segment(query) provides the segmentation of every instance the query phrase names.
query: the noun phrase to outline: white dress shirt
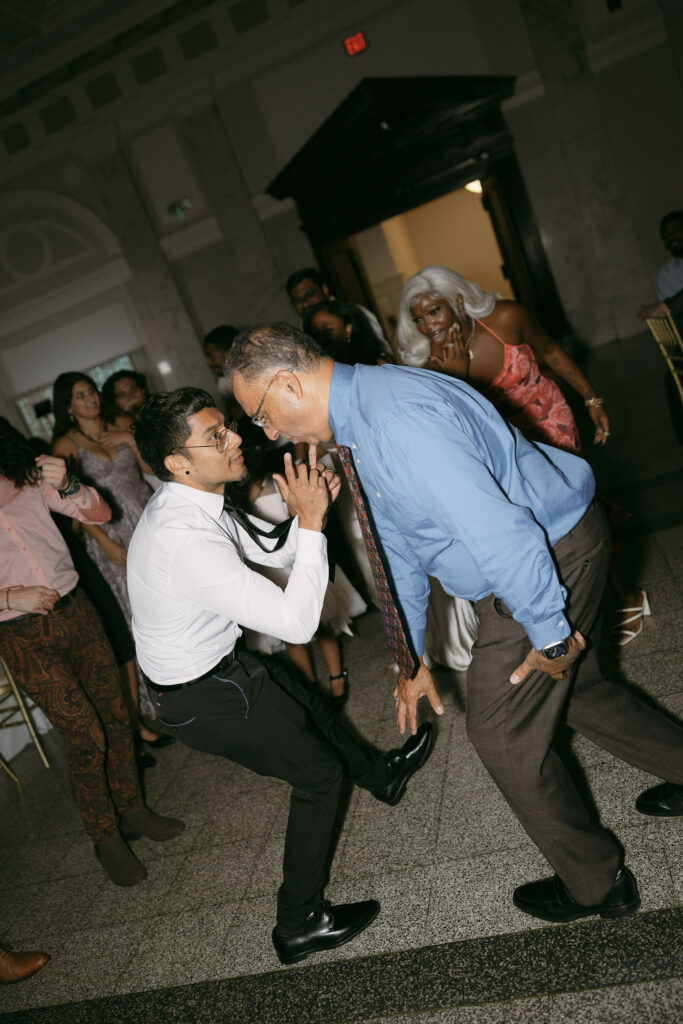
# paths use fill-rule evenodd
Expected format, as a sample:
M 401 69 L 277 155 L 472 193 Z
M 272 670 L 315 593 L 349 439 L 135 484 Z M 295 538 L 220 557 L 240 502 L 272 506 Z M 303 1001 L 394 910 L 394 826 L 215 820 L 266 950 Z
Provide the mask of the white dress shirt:
M 243 626 L 276 636 L 290 643 L 308 643 L 317 629 L 329 575 L 324 534 L 299 528 L 297 519 L 292 525 L 286 544 L 277 552 L 265 553 L 223 509 L 223 496 L 167 481 L 150 499 L 132 537 L 127 556 L 128 587 L 138 660 L 145 674 L 159 686 L 181 683 L 205 674 L 233 649 Z M 294 565 L 285 591 L 247 566 L 244 561 L 274 566 Z M 272 525 L 250 516 L 257 525 L 269 530 Z

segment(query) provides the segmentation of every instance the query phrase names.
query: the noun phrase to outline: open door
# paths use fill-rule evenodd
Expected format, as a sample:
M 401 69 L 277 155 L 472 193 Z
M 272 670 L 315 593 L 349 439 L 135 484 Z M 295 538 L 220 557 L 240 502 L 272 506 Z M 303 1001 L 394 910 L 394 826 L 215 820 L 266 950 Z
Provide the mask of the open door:
M 515 295 L 556 338 L 570 332 L 514 152 L 514 142 L 500 110 L 502 101 L 513 94 L 514 78 L 501 76 L 435 77 L 364 79 L 269 185 L 267 191 L 276 198 L 294 197 L 305 229 L 323 267 L 328 271 L 339 295 L 377 310 L 351 239 L 356 234 L 463 187 L 473 179 L 481 180 L 505 270 Z

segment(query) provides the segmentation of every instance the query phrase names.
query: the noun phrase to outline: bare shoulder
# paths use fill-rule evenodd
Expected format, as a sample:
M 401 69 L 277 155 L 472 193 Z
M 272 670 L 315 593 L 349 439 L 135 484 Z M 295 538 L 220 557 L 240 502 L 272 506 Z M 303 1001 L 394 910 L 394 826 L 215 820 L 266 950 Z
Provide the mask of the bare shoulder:
M 77 455 L 78 447 L 68 434 L 65 434 L 56 439 L 53 443 L 52 450 L 52 454 L 61 457 L 68 457 Z
M 519 344 L 523 341 L 522 332 L 528 321 L 528 314 L 521 304 L 512 300 L 498 300 L 492 313 L 482 319 L 484 323 L 498 334 L 509 344 Z

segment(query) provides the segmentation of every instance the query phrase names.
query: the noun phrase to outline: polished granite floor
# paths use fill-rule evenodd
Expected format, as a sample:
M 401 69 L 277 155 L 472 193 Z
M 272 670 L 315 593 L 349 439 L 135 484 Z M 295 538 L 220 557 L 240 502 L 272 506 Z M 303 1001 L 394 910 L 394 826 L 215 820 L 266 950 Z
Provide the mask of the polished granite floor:
M 150 872 L 146 882 L 128 891 L 114 888 L 95 861 L 71 799 L 60 740 L 50 733 L 45 740 L 53 768 L 45 770 L 31 748 L 14 758 L 20 789 L 0 772 L 0 944 L 49 950 L 53 961 L 34 978 L 0 990 L 0 1022 L 204 1022 L 305 1024 L 371 1020 L 380 1024 L 489 1024 L 523 1022 L 674 1022 L 683 1016 L 683 819 L 648 820 L 634 810 L 635 796 L 654 781 L 576 736 L 571 747 L 603 823 L 617 834 L 641 889 L 641 912 L 620 922 L 593 920 L 553 927 L 519 913 L 509 899 L 515 885 L 546 873 L 548 867 L 510 812 L 464 736 L 464 679 L 444 669 L 437 673 L 446 708 L 433 757 L 395 810 L 379 804 L 363 791 L 351 790 L 327 892 L 332 901 L 377 897 L 383 912 L 364 934 L 343 948 L 290 968 L 280 968 L 270 944 L 288 798 L 287 786 L 177 744 L 157 753 L 158 766 L 146 773 L 148 803 L 156 810 L 184 817 L 188 826 L 182 837 L 161 845 L 143 839 L 134 846 Z M 682 630 L 683 592 L 683 486 L 680 455 L 661 393 L 662 371 L 643 339 L 604 347 L 590 369 L 615 414 L 610 447 L 597 460 L 600 489 L 636 510 L 625 547 L 626 566 L 649 591 L 653 611 L 638 639 L 619 653 L 617 670 L 669 711 L 683 718 Z M 393 677 L 376 613 L 357 620 L 357 637 L 345 646 L 352 684 L 348 718 L 381 748 L 397 744 L 391 697 Z

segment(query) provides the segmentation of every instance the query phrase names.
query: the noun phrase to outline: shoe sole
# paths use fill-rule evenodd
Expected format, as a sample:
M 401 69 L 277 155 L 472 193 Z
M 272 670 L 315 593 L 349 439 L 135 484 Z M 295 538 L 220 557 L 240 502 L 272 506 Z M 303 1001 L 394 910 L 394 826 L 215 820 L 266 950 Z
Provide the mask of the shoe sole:
M 663 810 L 647 810 L 643 809 L 636 804 L 636 810 L 640 813 L 646 816 L 651 816 L 661 818 L 683 817 L 683 809 L 679 810 L 673 810 L 669 811 Z
M 560 917 L 555 917 L 548 914 L 544 914 L 528 908 L 520 904 L 513 896 L 513 903 L 516 908 L 530 916 L 553 923 L 570 923 L 577 920 L 592 916 L 599 916 L 602 918 L 617 918 L 627 916 L 637 911 L 641 904 L 640 897 L 632 904 L 601 910 L 597 909 L 588 909 L 584 912 L 575 913 L 570 916 Z
M 396 806 L 402 798 L 405 792 L 408 783 L 415 773 L 421 769 L 425 765 L 433 750 L 436 740 L 436 730 L 432 727 L 429 743 L 421 759 L 404 778 L 403 785 L 391 801 L 385 801 L 388 806 Z
M 371 924 L 379 914 L 381 907 L 378 906 L 372 915 L 367 920 L 360 924 L 352 933 L 332 942 L 324 942 L 320 945 L 306 950 L 290 956 L 281 955 L 276 949 L 276 952 L 280 963 L 284 965 L 289 965 L 300 962 L 312 954 L 338 948 L 355 938 Z

